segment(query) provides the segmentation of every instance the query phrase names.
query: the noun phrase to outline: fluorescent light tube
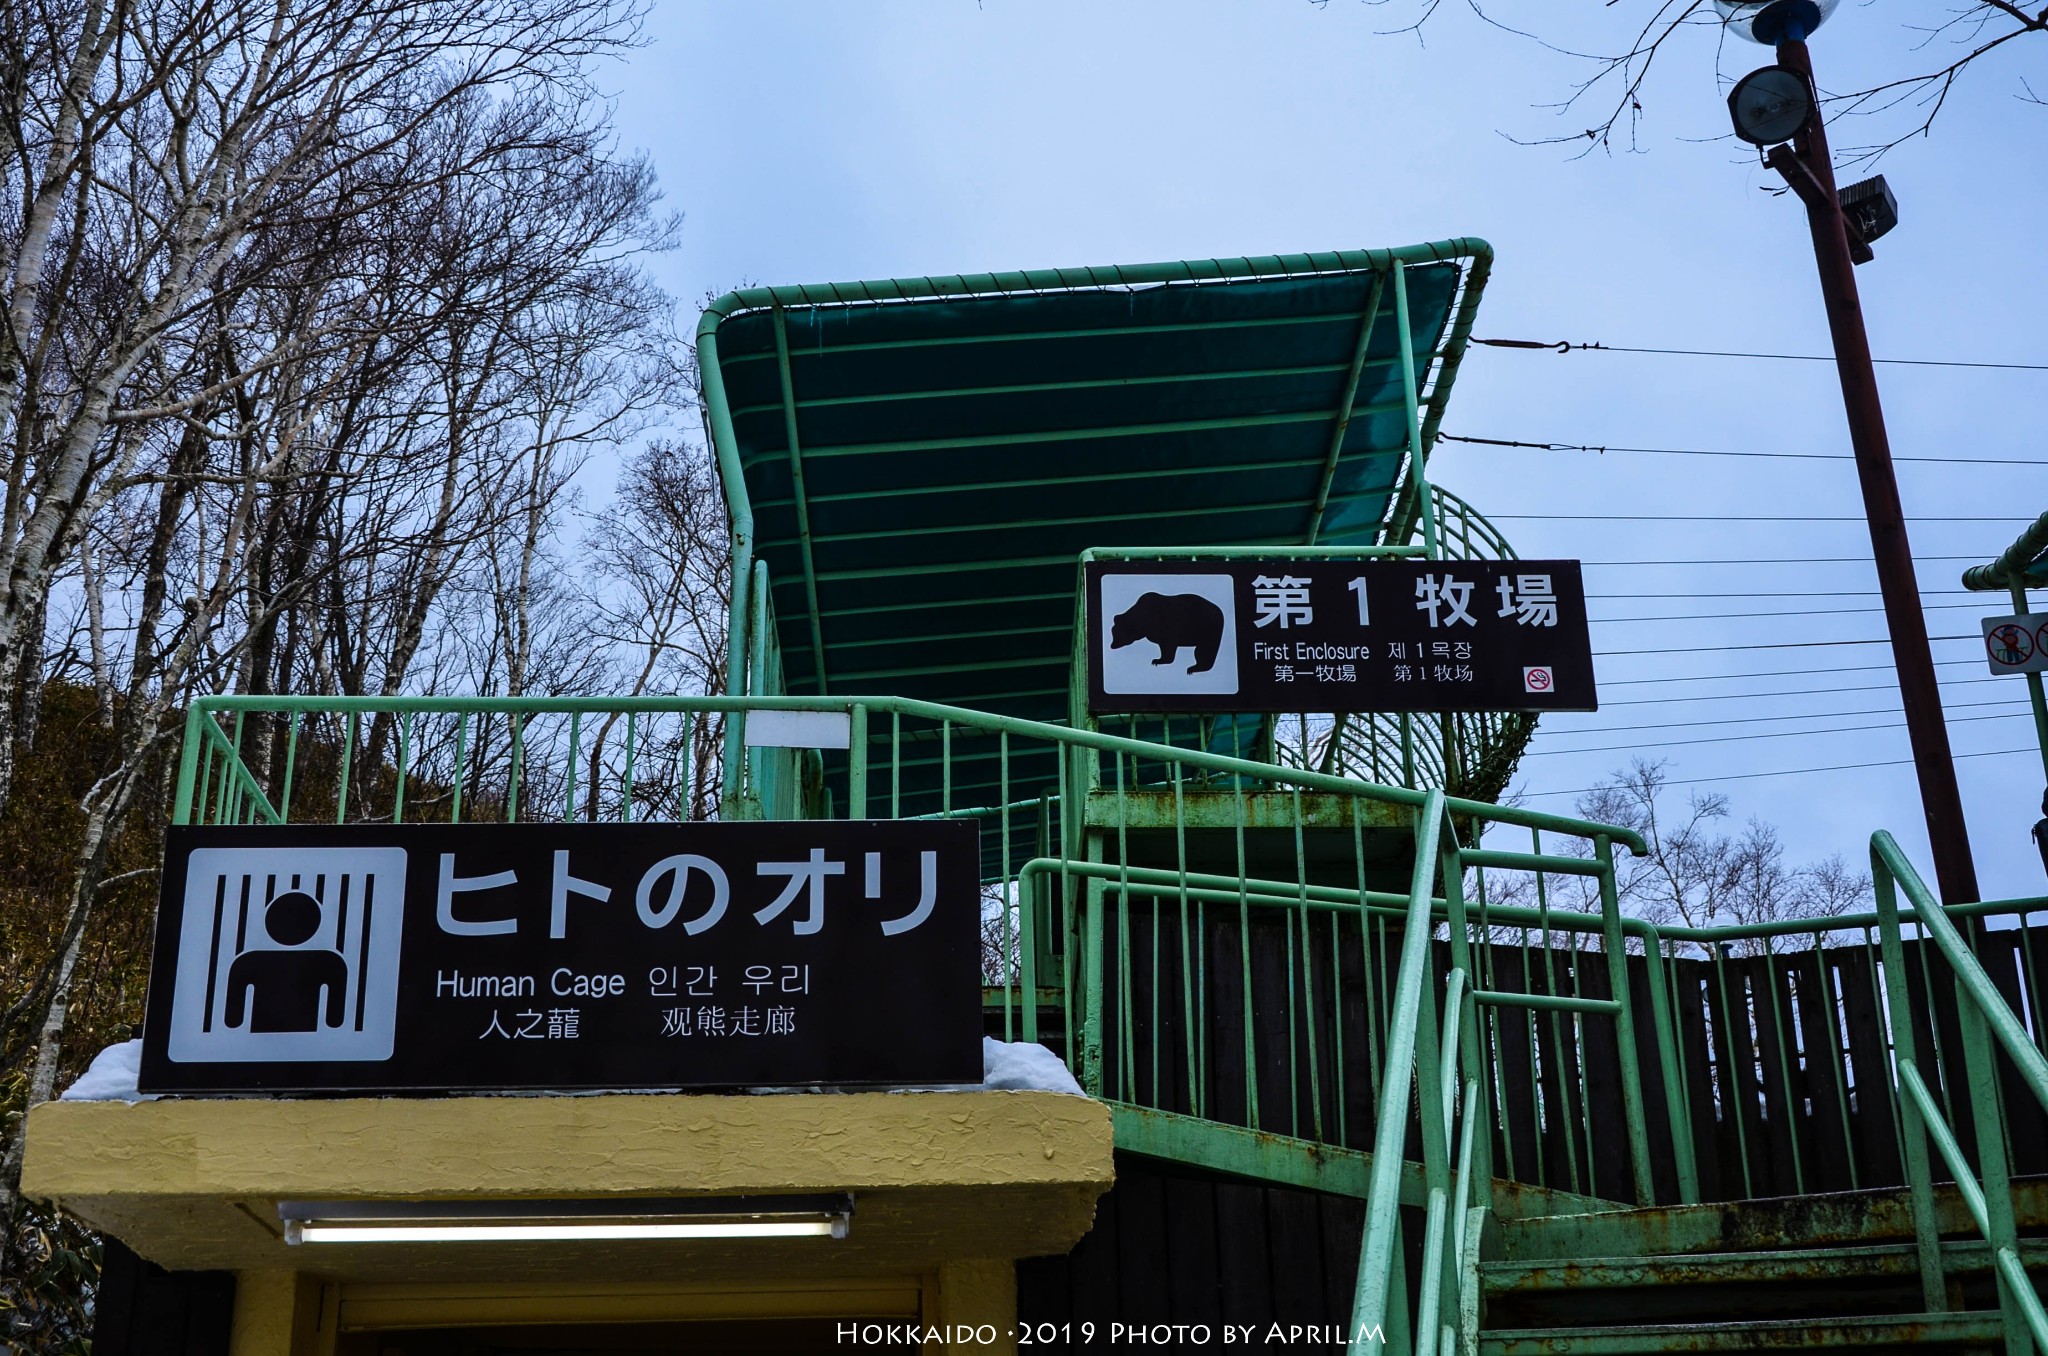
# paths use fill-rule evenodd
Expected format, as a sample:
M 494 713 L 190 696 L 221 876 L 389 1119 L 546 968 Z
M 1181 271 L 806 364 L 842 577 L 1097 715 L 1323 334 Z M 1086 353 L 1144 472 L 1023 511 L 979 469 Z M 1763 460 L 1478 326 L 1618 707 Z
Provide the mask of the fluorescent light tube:
M 836 1220 L 677 1221 L 592 1221 L 533 1222 L 382 1224 L 287 1221 L 286 1240 L 290 1244 L 315 1243 L 605 1241 L 620 1240 L 816 1237 L 845 1236 L 844 1222 Z
M 850 1193 L 818 1196 L 569 1200 L 280 1202 L 278 1210 L 287 1244 L 457 1243 L 847 1237 L 854 1203 Z

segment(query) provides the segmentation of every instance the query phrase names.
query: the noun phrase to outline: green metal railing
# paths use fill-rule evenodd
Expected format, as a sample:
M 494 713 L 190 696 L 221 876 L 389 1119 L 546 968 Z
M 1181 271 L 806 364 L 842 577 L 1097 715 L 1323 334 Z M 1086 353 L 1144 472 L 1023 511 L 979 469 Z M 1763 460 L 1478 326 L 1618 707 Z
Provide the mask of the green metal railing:
M 680 819 L 721 774 L 725 800 L 760 814 L 973 818 L 984 830 L 983 912 L 999 935 L 992 960 L 1003 1033 L 1059 1047 L 1087 1090 L 1111 1104 L 1121 1144 L 1227 1172 L 1357 1195 L 1368 1201 L 1356 1320 L 1400 1349 L 1428 1350 L 1465 1335 L 1477 1235 L 1500 1178 L 1544 1189 L 1518 1209 L 1587 1209 L 1609 1201 L 1700 1200 L 1706 1138 L 1736 1139 L 1742 1168 L 1721 1170 L 1714 1200 L 1830 1187 L 1811 1157 L 1850 1158 L 1851 1185 L 1911 1187 L 1930 1302 L 1943 1286 L 1931 1204 L 1939 1160 L 1991 1245 L 2010 1331 L 2041 1324 L 2014 1249 L 2007 1177 L 2016 1151 L 2012 1079 L 2048 1114 L 2048 1020 L 2028 949 L 1998 924 L 2048 910 L 2048 899 L 1938 908 L 1887 836 L 1875 840 L 1876 911 L 1735 927 L 1661 927 L 1620 914 L 1613 847 L 1644 845 L 1612 826 L 1190 748 L 892 698 L 738 698 L 206 698 L 189 711 L 174 812 L 178 823 Z M 1879 1124 L 1896 1128 L 1901 1166 L 1892 1181 L 1856 1177 L 1851 1143 Z M 1792 1180 L 1749 1180 L 1745 1125 L 1790 1139 Z M 755 739 L 748 729 L 796 715 L 842 730 L 844 751 Z M 1401 1205 L 1422 1207 L 1422 1273 L 1412 1293 L 1402 1274 Z M 1883 1026 L 1852 1051 L 1858 1014 L 1842 978 L 1867 972 Z M 1841 1116 L 1841 1137 L 1802 1158 L 1794 1113 L 1816 1134 Z M 1500 828 L 1530 835 L 1528 851 L 1464 845 Z M 1953 987 L 1961 1038 L 1922 1011 Z M 1590 911 L 1554 905 L 1564 879 L 1583 880 Z M 1501 902 L 1518 874 L 1532 882 L 1535 904 Z M 1979 959 L 2012 951 L 2001 981 Z
M 1373 1180 L 1359 1262 L 1349 1351 L 1431 1352 L 1459 1350 L 1469 1273 L 1463 1261 L 1478 1235 L 1471 1228 L 1478 1184 L 1487 1179 L 1491 1135 L 1475 1132 L 1486 1117 L 1477 1028 L 1471 1018 L 1482 995 L 1468 987 L 1472 971 L 1456 831 L 1440 792 L 1433 792 L 1421 816 L 1395 1005 L 1402 1019 L 1391 1032 L 1373 1156 Z M 1412 1314 L 1408 1311 L 1401 1236 L 1399 1183 L 1411 1098 L 1418 1107 L 1423 1155 L 1424 1224 L 1418 1294 Z M 1452 965 L 1444 980 L 1441 1016 L 1433 996 L 1427 956 L 1436 912 L 1430 878 L 1442 874 Z
M 1928 1142 L 1932 1143 L 1951 1175 L 1972 1222 L 1989 1245 L 2009 1352 L 2027 1352 L 2029 1335 L 2035 1348 L 2048 1352 L 2048 1315 L 2020 1260 L 2008 1170 L 2007 1111 L 2000 1098 L 1999 1055 L 2010 1061 L 2021 1085 L 2048 1111 L 2048 1062 L 1890 835 L 1879 831 L 1871 843 L 1872 873 L 1877 892 L 1893 1052 L 1893 1092 L 1901 1110 L 1924 1302 L 1929 1313 L 1948 1309 Z M 1952 1066 L 1939 1072 L 1923 1064 L 1914 1036 L 1897 894 L 1905 892 L 1915 921 L 1953 975 L 1962 1048 L 1934 1052 L 1933 1059 Z M 1976 1163 L 1973 1171 L 1952 1118 L 1931 1086 L 1967 1088 L 1976 1131 Z
M 1603 833 L 1641 850 L 1631 835 L 1583 821 L 1185 748 L 899 699 L 755 697 L 668 698 L 205 698 L 190 710 L 176 801 L 178 823 L 679 819 L 726 747 L 742 753 L 724 766 L 725 801 L 764 815 L 973 818 L 983 826 L 983 914 L 990 921 L 1002 1031 L 1061 1046 L 1089 1089 L 1120 1107 L 1282 1138 L 1308 1150 L 1361 1152 L 1373 1139 L 1387 1041 L 1409 1016 L 1392 980 L 1391 959 L 1416 933 L 1406 875 L 1422 813 L 1437 803 L 1464 825 L 1505 824 L 1582 843 L 1587 857 L 1526 855 L 1547 870 L 1590 872 L 1612 887 Z M 844 751 L 761 743 L 752 727 L 793 714 L 835 722 Z M 1552 991 L 1533 995 L 1547 1017 L 1628 1019 L 1611 1001 Z M 1244 1139 L 1212 1136 L 1206 1152 L 1217 1166 L 1244 1165 Z M 1628 1120 L 1628 1154 L 1638 1173 L 1652 1150 L 1639 1112 Z M 1430 894 L 1431 929 L 1450 919 L 1448 897 Z M 376 767 L 368 751 L 381 721 L 388 751 Z
M 1856 1095 L 1888 1080 L 1891 1054 L 1878 911 L 1688 928 L 1624 916 L 1620 931 L 1637 1008 L 1645 1008 L 1654 1041 L 1642 1040 L 1642 1056 L 1666 1094 L 1653 1135 L 1676 1153 L 1656 1191 L 1659 1200 L 1742 1199 L 1906 1184 L 1896 1103 Z M 1594 1190 L 1601 1112 L 1582 1021 L 1550 1011 L 1485 1014 L 1496 1096 L 1507 1102 L 1533 1099 L 1548 1135 L 1503 1139 L 1497 1150 L 1501 1177 L 1576 1192 Z M 1484 987 L 1516 986 L 1569 999 L 1613 995 L 1605 914 L 1557 906 L 1560 871 L 1516 869 L 1509 854 L 1469 854 L 1477 976 Z M 2048 1006 L 2025 924 L 2048 909 L 2048 898 L 1952 905 L 1945 910 L 1977 967 L 1995 966 L 2006 1007 L 2027 1012 L 2033 1048 L 2048 1052 Z M 1948 1006 L 1935 944 L 1916 935 L 1903 943 L 1920 1026 L 1937 1046 L 1956 1039 L 1929 1011 Z M 2005 1141 L 2037 1170 L 2048 1166 L 2048 1145 L 2026 1145 L 2007 1122 Z M 1535 908 L 1500 904 L 1502 894 L 1536 897 Z M 1959 1083 L 1941 1085 L 1945 1104 L 1966 1095 Z M 1529 1086 L 1508 1086 L 1518 1072 Z
M 1942 1180 L 1926 1150 L 1930 1142 L 1990 1252 L 2009 1351 L 2048 1350 L 2048 1317 L 2020 1258 L 2008 1168 L 2014 1146 L 2013 1087 L 2048 1113 L 2048 1072 L 2039 989 L 2030 970 L 2016 974 L 2034 1030 L 1978 958 L 2000 935 L 1980 926 L 1986 918 L 2018 919 L 2048 908 L 2047 898 L 1941 908 L 1887 833 L 1871 844 L 1878 909 L 1836 917 L 1705 928 L 1666 927 L 1539 907 L 1547 935 L 1598 934 L 1603 953 L 1637 951 L 1653 1000 L 1679 962 L 1678 948 L 1702 948 L 1724 993 L 1730 949 L 1744 946 L 1767 978 L 1783 955 L 1772 944 L 1787 937 L 1810 938 L 1816 955 L 1830 937 L 1865 935 L 1844 950 L 1869 962 L 1884 1015 L 1879 1069 L 1858 1065 L 1857 1087 L 1838 1089 L 1844 1107 L 1852 1091 L 1880 1091 L 1884 1107 L 1863 1106 L 1901 1128 L 1902 1177 L 1911 1194 L 1926 1311 L 1949 1309 L 1934 1193 Z M 1469 868 L 1557 871 L 1542 855 L 1460 850 L 1447 814 L 1433 843 L 1445 894 L 1429 897 L 1428 859 L 1419 853 L 1394 1008 L 1407 1017 L 1388 1041 L 1373 1184 L 1353 1318 L 1353 1351 L 1435 1352 L 1458 1349 L 1473 1336 L 1476 1238 L 1490 1203 L 1479 1191 L 1488 1173 L 1487 1098 L 1500 1096 L 1498 1020 L 1506 1010 L 1592 1012 L 1602 1006 L 1579 995 L 1507 994 L 1485 988 L 1489 950 L 1529 923 L 1527 908 L 1485 905 L 1483 874 L 1476 908 L 1468 910 L 1461 885 Z M 1846 1028 L 1842 1009 L 1815 996 L 1813 1012 L 1755 1002 L 1721 1008 L 1747 1026 L 1757 1048 L 1777 1047 L 1776 1074 L 1789 1080 L 1798 1045 L 1823 1028 L 1831 1039 Z M 1413 1097 L 1421 1115 L 1423 1196 L 1418 1203 L 1398 1188 L 1405 1121 L 1394 1112 Z M 1422 1273 L 1409 1311 L 1398 1205 L 1423 1205 Z M 1937 968 L 1952 983 L 1960 1040 L 1941 1041 L 1941 1023 L 1929 1014 Z M 1449 964 L 1432 969 L 1419 942 L 1424 918 L 1448 922 Z M 1666 1104 L 1683 1180 L 1694 1130 L 1681 1096 Z M 1653 1004 L 1667 1093 L 1674 1089 L 1668 1017 Z M 1974 1129 L 1974 1151 L 1966 1146 L 1956 1109 L 1966 1103 Z M 1933 1053 L 1920 1057 L 1915 1025 L 1934 1035 Z M 1510 1161 L 1490 1169 L 1511 1180 L 1532 1180 Z M 1680 1181 L 1680 1199 L 1698 1200 L 1696 1179 Z M 1788 1080 L 1779 1109 L 1801 1099 Z M 1919 971 L 1908 965 L 1908 945 L 1918 952 Z

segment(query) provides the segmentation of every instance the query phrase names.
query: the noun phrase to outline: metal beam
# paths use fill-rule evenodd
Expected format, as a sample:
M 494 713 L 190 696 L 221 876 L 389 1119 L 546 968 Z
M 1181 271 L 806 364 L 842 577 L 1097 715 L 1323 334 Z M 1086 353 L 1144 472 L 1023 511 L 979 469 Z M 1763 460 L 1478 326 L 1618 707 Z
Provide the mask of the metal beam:
M 1053 429 L 1022 433 L 978 435 L 954 438 L 914 439 L 812 447 L 807 455 L 814 459 L 930 451 L 949 451 L 1087 441 L 1097 439 L 1168 435 L 1321 422 L 1329 417 L 1327 409 L 1070 429 Z M 744 459 L 747 465 L 759 464 L 776 456 L 773 450 L 752 453 Z M 1390 412 L 1399 407 L 1389 403 L 1364 407 L 1367 413 Z
M 1142 325 L 977 333 L 942 337 L 928 337 L 836 343 L 809 350 L 834 354 L 951 346 L 963 343 L 995 343 L 1168 333 L 1336 323 L 1348 320 L 1356 313 L 1348 308 L 1340 311 L 1254 317 L 1234 320 L 1170 322 Z M 732 365 L 768 358 L 766 352 L 739 354 L 727 360 Z M 822 305 L 810 309 L 832 309 Z
M 1091 485 L 1127 481 L 1141 482 L 1156 481 L 1163 472 L 1177 477 L 1307 469 L 1323 464 L 1320 457 L 1243 462 L 1183 465 L 1145 469 L 1134 468 L 1093 474 L 963 482 L 949 482 L 890 488 L 885 497 L 891 499 L 1042 487 Z M 858 502 L 878 498 L 873 489 L 810 495 L 811 504 Z M 758 501 L 758 509 L 793 507 L 794 498 L 775 498 Z
M 1988 591 L 2012 587 L 2048 587 L 2048 513 L 2044 513 L 1997 558 L 1988 564 L 1970 567 L 1963 572 L 1961 582 L 1967 590 Z
M 808 307 L 1028 292 L 1067 291 L 1244 279 L 1298 277 L 1386 270 L 1397 262 L 1420 264 L 1471 260 L 1466 290 L 1476 293 L 1494 254 L 1488 242 L 1472 236 L 1389 249 L 1348 250 L 1268 256 L 1165 261 L 1136 265 L 1057 268 L 963 275 L 867 280 L 843 283 L 748 288 L 726 294 L 707 307 L 699 327 L 700 336 L 728 316 L 773 305 Z
M 1411 335 L 1411 319 L 1405 279 L 1405 265 L 1396 263 L 1394 274 L 1396 306 L 1397 340 L 1402 361 L 1403 405 L 1408 424 L 1408 467 L 1407 484 L 1414 497 L 1421 521 L 1426 554 L 1433 559 L 1441 555 L 1435 513 L 1425 468 L 1425 453 L 1418 407 L 1419 396 Z
M 818 609 L 817 582 L 803 468 L 803 455 L 799 440 L 786 329 L 786 312 L 778 306 L 774 313 L 774 325 L 781 386 L 787 449 L 792 476 L 808 607 L 807 611 L 814 664 L 816 690 L 822 694 L 828 691 L 822 627 Z
M 1381 305 L 1384 288 L 1384 275 L 1375 274 L 1352 358 L 1340 396 L 1325 458 L 1325 464 L 1315 501 L 1304 534 L 1304 545 L 1316 544 L 1348 430 L 1354 412 L 1353 408 Z
M 815 397 L 798 401 L 799 409 L 817 409 L 923 400 L 1138 387 L 1336 373 L 1346 371 L 1345 365 L 1332 363 L 1281 367 L 1178 372 L 1162 374 L 1075 380 L 1059 380 L 951 388 L 914 389 L 845 396 Z M 738 407 L 735 416 L 772 412 L 780 407 L 777 402 Z M 835 345 L 826 351 L 836 354 L 844 350 Z
M 784 537 L 762 539 L 760 546 L 788 545 L 795 539 L 804 542 L 807 553 L 811 542 L 840 542 L 938 536 L 953 534 L 1064 527 L 1100 523 L 1113 524 L 1169 518 L 1186 518 L 1277 511 L 1300 506 L 1298 497 L 1259 503 L 1241 503 L 1198 508 L 1180 507 L 1142 512 L 1117 511 L 1106 514 L 1056 517 L 1032 519 L 1016 518 L 964 523 L 947 523 L 917 527 L 896 527 L 841 533 L 810 533 L 806 527 L 799 539 Z

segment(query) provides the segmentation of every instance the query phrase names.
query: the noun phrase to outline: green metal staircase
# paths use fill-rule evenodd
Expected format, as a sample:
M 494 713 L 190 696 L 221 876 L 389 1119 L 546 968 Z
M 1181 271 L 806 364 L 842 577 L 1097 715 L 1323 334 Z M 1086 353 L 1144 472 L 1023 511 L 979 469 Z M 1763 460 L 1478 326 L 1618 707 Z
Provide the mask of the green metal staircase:
M 1054 1046 L 1112 1115 L 1120 1154 L 1221 1180 L 1313 1193 L 1357 1212 L 1353 1303 L 1321 1320 L 1348 1325 L 1356 1353 L 1646 1352 L 1833 1348 L 2048 1351 L 2039 1293 L 2048 1188 L 2010 1172 L 2048 1174 L 2048 956 L 2024 926 L 2045 900 L 1941 908 L 1885 834 L 1873 841 L 1874 913 L 1743 929 L 1657 928 L 1620 912 L 1614 857 L 1646 847 L 1628 830 L 1496 803 L 1534 726 L 1527 714 L 1089 718 L 1076 694 L 1075 574 L 1086 555 L 1513 555 L 1497 531 L 1423 472 L 1492 259 L 1482 241 L 1393 250 L 747 290 L 714 302 L 698 329 L 706 418 L 733 520 L 735 564 L 725 696 L 612 698 L 204 698 L 189 711 L 177 800 L 178 822 L 682 818 L 680 788 L 716 783 L 728 818 L 969 818 L 981 826 L 993 1030 Z M 828 732 L 791 748 L 790 725 Z M 1557 906 L 1575 880 L 1584 908 Z
M 1012 932 L 997 995 L 1004 1034 L 1060 1043 L 1086 1090 L 1110 1104 L 1121 1150 L 1226 1176 L 1350 1198 L 1365 1210 L 1352 1324 L 1358 1351 L 1680 1351 L 1857 1345 L 2048 1350 L 2038 1293 L 2044 1189 L 2008 1173 L 2048 1152 L 2048 1079 L 2038 1002 L 2024 1023 L 2010 994 L 2039 994 L 2026 932 L 1984 925 L 2048 910 L 2041 899 L 1942 910 L 1886 835 L 1874 839 L 1875 912 L 1762 929 L 1660 930 L 1619 913 L 1614 853 L 1639 847 L 1625 831 L 1528 810 L 906 699 L 754 696 L 667 699 L 209 698 L 190 712 L 176 804 L 181 822 L 284 823 L 314 820 L 640 817 L 648 798 L 634 787 L 636 749 L 707 747 L 691 731 L 718 720 L 740 736 L 728 788 L 764 808 L 781 785 L 802 813 L 912 813 L 904 794 L 934 777 L 941 794 L 913 812 L 981 819 L 993 909 Z M 747 722 L 790 710 L 843 719 L 851 737 L 840 797 L 817 798 L 815 753 L 747 742 Z M 1490 902 L 1486 882 L 1518 872 L 1591 881 L 1595 912 Z M 1831 1196 L 1826 1134 L 1838 1120 L 1847 1145 L 1887 1139 L 1899 1175 Z M 397 765 L 365 770 L 345 753 L 374 718 L 392 722 Z M 1723 1028 L 1703 1042 L 1699 1014 L 1746 1013 L 1741 1050 Z M 1465 845 L 1489 828 L 1532 835 L 1526 852 Z M 1880 1007 L 1831 1006 L 1862 968 Z M 1780 955 L 1768 934 L 1804 931 L 1815 948 Z M 1726 1140 L 1743 1165 L 1708 1175 L 1713 1143 Z M 1015 767 L 1054 769 L 1052 788 L 1009 780 Z M 1866 944 L 1823 953 L 1824 936 L 1861 931 Z M 1696 1063 L 1709 1051 L 1721 1081 L 1703 1085 Z M 1790 1176 L 1796 1197 L 1756 1190 Z M 994 768 L 984 787 L 960 769 Z
M 1973 1229 L 1960 1190 L 1937 1191 L 1946 1310 L 1927 1311 L 1909 1191 L 1871 1191 L 1505 1221 L 1492 1233 L 1492 1259 L 1478 1261 L 1475 1278 L 1483 1317 L 1476 1348 L 1489 1356 L 1521 1356 L 1564 1351 L 1600 1354 L 1854 1348 L 1877 1351 L 2006 1349 L 1991 1247 L 1963 1236 Z M 2032 1269 L 2048 1262 L 2048 1183 L 2016 1184 L 2015 1213 L 2032 1236 L 2019 1240 L 2018 1255 Z

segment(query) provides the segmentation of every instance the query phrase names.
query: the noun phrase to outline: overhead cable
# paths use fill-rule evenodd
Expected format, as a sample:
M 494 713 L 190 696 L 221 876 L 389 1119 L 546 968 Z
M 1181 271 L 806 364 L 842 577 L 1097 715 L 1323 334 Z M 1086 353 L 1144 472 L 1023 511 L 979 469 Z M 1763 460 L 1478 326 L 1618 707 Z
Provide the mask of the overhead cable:
M 1747 716 L 1691 721 L 1669 721 L 1632 725 L 1611 726 L 1598 724 L 1568 729 L 1548 728 L 1546 738 L 1604 735 L 1645 730 L 1664 730 L 1806 720 L 1848 718 L 1857 716 L 1898 714 L 1901 709 L 1896 705 L 1873 708 L 1818 712 L 1804 712 L 1765 716 Z M 1944 710 L 1956 710 L 1988 707 L 2025 708 L 2028 701 L 2024 696 L 1985 701 L 1949 703 Z M 1593 714 L 1560 712 L 1556 714 Z M 1830 732 L 1816 729 L 1810 733 Z
M 1612 745 L 1563 749 L 1538 749 L 1525 753 L 1523 757 L 1574 755 L 1607 752 L 1652 752 L 1663 748 L 1751 741 L 1759 739 L 1775 739 L 1905 728 L 1903 720 L 1823 729 L 1780 731 L 1751 734 L 1665 741 L 1652 745 Z M 1953 718 L 1945 721 L 1949 725 L 2030 715 L 2025 709 L 2006 712 Z
M 1671 779 L 1667 785 L 1690 785 L 1725 781 L 1801 775 L 1884 767 L 1911 766 L 1913 759 L 1892 759 L 1836 765 L 1770 770 L 1766 771 L 1693 778 Z M 2034 758 L 2039 756 L 2034 749 L 1995 749 L 1954 755 L 1955 760 L 2024 754 Z M 1527 797 L 1557 795 L 1582 795 L 1609 788 L 1593 787 L 1587 788 L 1534 791 L 1524 791 L 1518 794 Z
M 1805 355 L 1713 350 L 1697 350 L 1609 345 L 1599 342 L 1544 341 L 1474 338 L 1472 344 L 1501 348 L 1548 351 L 1563 354 L 1579 351 L 1660 355 L 1821 362 L 1833 363 L 1833 355 Z M 2048 371 L 2048 364 L 2039 364 L 1960 360 L 1872 358 L 1872 362 L 1880 364 L 1928 367 L 2028 371 Z
M 1749 681 L 1754 679 L 1793 676 L 1814 676 L 1837 673 L 1888 672 L 1894 667 L 1891 663 L 1875 664 L 1731 674 L 1674 675 L 1629 679 L 1600 679 L 1600 687 L 1610 687 L 1687 682 Z M 1936 667 L 1978 663 L 1983 661 L 1975 658 L 1935 660 Z
M 1831 608 L 1818 612 L 1811 608 L 1770 611 L 1736 611 L 1706 614 L 1672 614 L 1660 616 L 1597 617 L 1588 618 L 1593 624 L 1634 622 L 1677 621 L 1795 617 L 1835 616 L 1886 612 L 1883 606 Z M 1949 603 L 1922 603 L 1923 611 L 1965 608 L 1983 611 L 1987 605 L 1981 599 L 1976 601 Z
M 1889 637 L 1859 640 L 1827 640 L 1712 646 L 1691 646 L 1664 648 L 1596 651 L 1596 658 L 1647 655 L 1701 653 L 1711 651 L 1735 651 L 1837 647 L 1855 645 L 1879 645 L 1892 643 Z M 1981 640 L 1979 635 L 1944 635 L 1927 637 L 1930 641 Z
M 1583 559 L 1579 562 L 1585 566 L 1618 567 L 1632 567 L 1742 565 L 1795 565 L 1836 563 L 1870 565 L 1873 559 L 1866 554 L 1854 556 L 1787 558 L 1714 558 L 1646 560 L 1601 560 Z M 1984 557 L 1982 552 L 1963 554 L 1924 554 L 1915 552 L 1915 560 L 1919 562 L 1964 560 L 1979 561 Z
M 1843 693 L 1898 690 L 1894 682 L 1862 685 L 1833 685 L 1815 688 L 1781 689 L 1625 699 L 1602 701 L 1601 709 L 1627 705 L 1745 701 L 1782 697 L 1817 696 L 1832 696 Z M 1987 676 L 1972 678 L 1951 678 L 1943 681 L 1943 688 L 1968 684 L 2005 681 L 2004 676 Z
M 1815 460 L 1854 463 L 1853 454 L 1754 450 L 1707 449 L 1584 444 L 1506 439 L 1439 433 L 1438 440 L 1508 448 L 1565 452 L 1618 453 L 1705 457 Z M 2041 458 L 2004 458 L 1895 455 L 1890 459 L 1897 463 L 1925 463 L 1955 465 L 2000 465 L 2038 467 L 2043 463 Z
M 1891 664 L 1846 664 L 1840 668 L 1780 668 L 1757 674 L 1668 674 L 1662 678 L 1602 678 L 1598 685 L 1607 688 L 1630 688 L 1650 682 L 1748 682 L 1753 678 L 1808 678 L 1822 674 L 1879 674 L 1890 672 Z M 1979 660 L 1934 660 L 1935 669 L 1960 664 L 1978 664 Z M 1717 649 L 1712 645 L 1704 645 L 1703 649 Z
M 1589 601 L 1668 599 L 1685 600 L 1700 598 L 1837 598 L 1882 596 L 1875 588 L 1850 590 L 1693 592 L 1613 593 L 1585 594 Z M 1982 595 L 1963 589 L 1921 589 L 1922 598 L 1938 596 L 1975 597 L 1982 603 Z
M 1493 513 L 1489 518 L 1505 521 L 1589 521 L 1745 523 L 1752 522 L 1813 523 L 1825 522 L 1868 523 L 1868 516 L 1857 514 L 1831 515 L 1775 515 L 1719 514 L 1693 515 L 1587 513 Z M 1908 515 L 1908 521 L 1923 523 L 2023 523 L 2032 520 L 2024 515 Z

